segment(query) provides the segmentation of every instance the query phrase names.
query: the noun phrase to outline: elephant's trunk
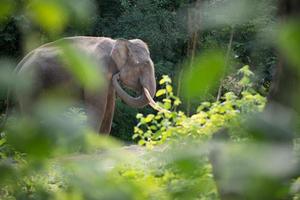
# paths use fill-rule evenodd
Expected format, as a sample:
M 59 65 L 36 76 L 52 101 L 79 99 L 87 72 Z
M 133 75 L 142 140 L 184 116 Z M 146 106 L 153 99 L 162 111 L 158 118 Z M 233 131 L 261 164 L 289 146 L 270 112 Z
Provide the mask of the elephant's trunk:
M 119 74 L 117 74 L 113 76 L 113 85 L 115 89 L 117 94 L 124 102 L 130 106 L 137 108 L 141 108 L 149 104 L 149 102 L 151 106 L 153 105 L 152 102 L 154 102 L 153 98 L 155 94 L 156 88 L 155 81 L 152 81 L 155 83 L 141 83 L 143 88 L 142 93 L 141 95 L 137 97 L 133 97 L 123 90 L 118 81 L 119 77 Z M 146 94 L 145 92 L 146 90 Z

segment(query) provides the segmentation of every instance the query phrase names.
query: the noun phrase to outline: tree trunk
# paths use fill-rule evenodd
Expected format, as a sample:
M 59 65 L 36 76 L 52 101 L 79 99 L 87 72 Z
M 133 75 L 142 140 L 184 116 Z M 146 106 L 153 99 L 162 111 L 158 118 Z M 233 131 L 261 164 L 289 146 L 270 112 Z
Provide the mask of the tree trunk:
M 194 60 L 197 48 L 199 48 L 198 44 L 199 32 L 201 21 L 201 19 L 200 14 L 201 16 L 200 10 L 202 2 L 202 0 L 196 0 L 195 5 L 194 3 L 193 9 L 190 10 L 192 11 L 188 11 L 188 15 L 187 20 L 188 30 L 191 36 L 188 42 L 187 56 L 189 57 L 189 61 L 188 70 L 193 70 L 193 68 Z M 187 97 L 186 103 L 187 101 L 186 110 L 186 114 L 189 116 L 191 113 L 191 98 L 189 97 Z M 194 23 L 198 22 L 197 23 L 197 24 Z M 196 14 L 197 12 L 197 16 Z
M 295 100 L 299 90 L 300 78 L 296 69 L 297 66 L 292 66 L 283 55 L 279 55 L 279 62 L 276 69 L 275 75 L 273 79 L 268 97 L 268 105 L 275 103 L 277 103 L 294 110 L 299 114 L 299 108 L 296 104 Z M 280 17 L 281 23 L 285 23 L 288 20 L 293 18 L 299 22 L 300 12 L 300 0 L 279 0 L 278 13 Z

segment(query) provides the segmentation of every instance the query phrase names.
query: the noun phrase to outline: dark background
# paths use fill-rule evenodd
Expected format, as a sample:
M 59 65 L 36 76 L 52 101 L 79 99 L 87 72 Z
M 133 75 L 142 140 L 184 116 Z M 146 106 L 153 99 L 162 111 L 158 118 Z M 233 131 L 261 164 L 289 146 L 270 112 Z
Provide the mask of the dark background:
M 190 1 L 186 0 L 127 0 L 123 1 L 119 0 L 96 0 L 95 4 L 97 7 L 96 15 L 90 17 L 88 26 L 83 25 L 74 20 L 68 27 L 64 33 L 64 36 L 84 35 L 97 36 L 104 36 L 114 38 L 126 38 L 128 39 L 139 38 L 145 41 L 149 46 L 152 57 L 155 64 L 157 81 L 163 74 L 167 74 L 173 79 L 174 91 L 177 91 L 180 97 L 181 91 L 177 89 L 181 81 L 178 77 L 179 72 L 183 69 L 186 58 L 190 57 L 191 52 L 196 54 L 208 48 L 214 47 L 226 50 L 228 46 L 232 32 L 232 26 L 224 26 L 216 28 L 205 29 L 199 28 L 193 31 L 193 27 L 189 27 L 188 18 L 189 12 L 185 11 L 200 2 L 208 2 L 213 4 L 215 0 Z M 259 16 L 257 20 L 250 20 L 235 27 L 232 42 L 232 47 L 230 55 L 235 61 L 234 67 L 239 68 L 246 64 L 250 66 L 257 76 L 256 85 L 265 85 L 268 89 L 268 84 L 272 77 L 272 71 L 275 65 L 277 59 L 273 52 L 272 48 L 262 42 L 257 34 L 262 28 L 267 26 L 275 20 L 271 17 Z M 24 15 L 18 14 L 25 4 L 23 0 L 18 0 L 16 14 L 8 19 L 3 26 L 0 26 L 0 57 L 9 58 L 20 61 L 28 50 L 24 46 L 25 36 L 28 30 L 34 30 L 38 41 L 37 45 L 51 41 L 52 38 L 37 27 L 29 23 Z M 131 136 L 133 132 L 133 128 L 136 122 L 135 117 L 138 112 L 148 113 L 153 111 L 149 108 L 139 109 L 141 110 L 131 108 L 125 105 L 118 100 L 112 130 L 113 135 L 124 140 L 131 140 Z M 0 97 L 0 112 L 3 113 L 6 106 L 5 95 Z M 184 102 L 180 109 L 186 110 L 188 106 Z M 195 110 L 192 102 L 191 108 L 191 113 Z M 191 44 L 195 44 L 194 50 Z M 206 98 L 211 98 L 208 94 Z M 210 96 L 217 96 L 213 94 Z

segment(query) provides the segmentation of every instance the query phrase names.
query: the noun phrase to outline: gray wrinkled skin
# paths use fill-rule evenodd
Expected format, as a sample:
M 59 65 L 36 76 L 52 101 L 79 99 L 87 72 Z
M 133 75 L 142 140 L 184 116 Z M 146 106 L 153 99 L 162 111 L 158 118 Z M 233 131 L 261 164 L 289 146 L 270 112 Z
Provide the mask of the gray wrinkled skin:
M 115 104 L 115 93 L 127 104 L 134 107 L 142 107 L 148 104 L 149 102 L 144 93 L 143 88 L 148 90 L 152 97 L 154 96 L 156 89 L 154 70 L 154 66 L 146 43 L 138 39 L 130 40 L 115 40 L 103 37 L 87 37 L 82 36 L 78 37 L 70 37 L 46 44 L 30 52 L 17 66 L 19 76 L 31 75 L 32 87 L 30 93 L 17 92 L 17 96 L 21 111 L 24 113 L 29 113 L 34 104 L 40 97 L 48 92 L 54 90 L 67 97 L 72 97 L 82 103 L 86 108 L 89 123 L 96 132 L 108 134 L 110 133 Z M 79 51 L 96 60 L 97 65 L 103 76 L 105 85 L 98 90 L 90 92 L 79 83 L 64 66 L 61 57 L 63 50 L 57 46 L 61 42 L 66 42 Z M 138 97 L 131 97 L 125 92 L 119 84 L 120 80 L 124 85 L 140 94 Z M 114 81 L 111 80 L 114 75 Z

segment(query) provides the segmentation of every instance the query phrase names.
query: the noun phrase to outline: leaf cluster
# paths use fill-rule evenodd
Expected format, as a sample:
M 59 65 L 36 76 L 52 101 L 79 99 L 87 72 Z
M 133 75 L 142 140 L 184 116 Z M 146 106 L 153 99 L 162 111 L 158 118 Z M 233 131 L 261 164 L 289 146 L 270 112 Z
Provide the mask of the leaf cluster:
M 170 111 L 170 113 L 164 112 L 159 112 L 155 115 L 151 114 L 144 116 L 138 113 L 137 118 L 139 122 L 136 126 L 134 130 L 135 133 L 133 137 L 135 139 L 139 138 L 139 144 L 151 147 L 154 145 L 166 143 L 167 141 L 182 138 L 198 138 L 207 139 L 211 138 L 212 134 L 218 131 L 220 128 L 229 127 L 233 121 L 241 120 L 241 116 L 250 115 L 262 111 L 266 103 L 266 99 L 253 89 L 252 81 L 251 79 L 254 74 L 250 71 L 248 66 L 245 66 L 236 73 L 240 76 L 238 83 L 241 89 L 236 95 L 234 92 L 228 92 L 223 95 L 220 101 L 210 102 L 202 102 L 197 109 L 197 113 L 189 117 L 188 117 L 181 111 L 177 111 L 176 108 L 181 102 L 178 97 L 174 96 L 171 85 L 170 86 L 171 81 L 168 76 L 164 76 L 159 83 L 165 87 L 157 91 L 156 96 L 160 96 L 164 95 L 164 97 L 159 104 L 166 109 Z

